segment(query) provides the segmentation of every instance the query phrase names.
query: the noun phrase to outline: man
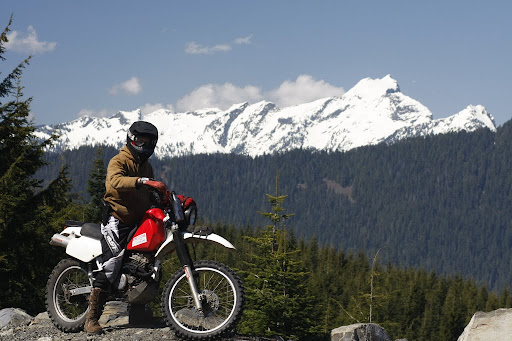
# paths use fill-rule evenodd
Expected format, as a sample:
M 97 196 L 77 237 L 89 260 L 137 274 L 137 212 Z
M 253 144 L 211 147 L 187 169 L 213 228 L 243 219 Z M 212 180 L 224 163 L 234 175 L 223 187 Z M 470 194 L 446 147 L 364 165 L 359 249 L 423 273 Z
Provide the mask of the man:
M 102 334 L 102 329 L 98 322 L 111 284 L 116 282 L 119 278 L 121 266 L 125 248 L 128 242 L 127 238 L 131 230 L 137 226 L 150 205 L 149 192 L 142 184 L 149 179 L 154 177 L 152 167 L 147 160 L 153 154 L 158 138 L 158 130 L 153 124 L 143 121 L 137 121 L 131 125 L 127 134 L 127 144 L 110 161 L 107 168 L 105 201 L 109 207 L 109 214 L 105 217 L 100 229 L 104 237 L 102 241 L 103 257 L 102 270 L 94 273 L 93 287 L 89 299 L 89 307 L 84 328 L 90 334 Z

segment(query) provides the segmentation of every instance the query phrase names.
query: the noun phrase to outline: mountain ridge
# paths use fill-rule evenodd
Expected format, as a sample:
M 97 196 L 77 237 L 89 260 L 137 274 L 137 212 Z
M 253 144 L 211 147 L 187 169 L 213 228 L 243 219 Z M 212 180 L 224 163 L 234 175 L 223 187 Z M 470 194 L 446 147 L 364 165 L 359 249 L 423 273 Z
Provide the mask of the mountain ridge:
M 254 156 L 283 152 L 295 149 L 306 149 L 336 151 L 345 151 L 362 146 L 396 142 L 405 138 L 461 131 L 472 131 L 482 128 L 497 131 L 493 117 L 482 105 L 470 105 L 458 113 L 445 118 L 435 119 L 429 109 L 417 101 L 403 94 L 396 80 L 389 75 L 379 79 L 364 78 L 342 96 L 322 98 L 312 102 L 281 108 L 269 101 L 262 101 L 252 104 L 245 102 L 232 105 L 229 109 L 205 108 L 199 110 L 179 113 L 161 109 L 143 116 L 139 108 L 133 111 L 121 111 L 109 118 L 84 116 L 72 121 L 54 125 L 38 126 L 35 133 L 38 138 L 46 139 L 54 132 L 61 136 L 52 148 L 56 151 L 78 148 L 83 145 L 108 145 L 119 147 L 126 142 L 126 131 L 132 122 L 143 119 L 156 125 L 159 130 L 159 142 L 155 152 L 156 157 L 219 153 L 233 153 Z

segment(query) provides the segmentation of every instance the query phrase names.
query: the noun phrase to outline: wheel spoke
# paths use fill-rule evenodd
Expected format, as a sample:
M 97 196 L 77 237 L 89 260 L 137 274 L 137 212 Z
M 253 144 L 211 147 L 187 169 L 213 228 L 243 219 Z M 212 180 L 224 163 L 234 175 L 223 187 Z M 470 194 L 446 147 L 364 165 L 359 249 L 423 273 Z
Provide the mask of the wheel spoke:
M 55 300 L 57 311 L 61 316 L 62 319 L 67 320 L 73 320 L 84 314 L 87 308 L 87 300 L 85 295 L 79 296 L 72 296 L 69 294 L 69 290 L 89 285 L 88 278 L 84 270 L 79 267 L 70 267 L 62 273 L 59 281 L 56 286 L 58 290 L 56 293 Z
M 196 309 L 190 290 L 188 282 L 182 270 L 171 278 L 166 286 L 167 304 L 162 305 L 167 308 L 164 312 L 171 327 L 177 331 L 179 335 L 192 336 L 221 334 L 240 318 L 244 299 L 238 294 L 243 294 L 243 288 L 239 279 L 224 265 L 211 261 L 197 262 L 196 269 L 198 276 L 198 289 L 204 309 L 203 313 Z

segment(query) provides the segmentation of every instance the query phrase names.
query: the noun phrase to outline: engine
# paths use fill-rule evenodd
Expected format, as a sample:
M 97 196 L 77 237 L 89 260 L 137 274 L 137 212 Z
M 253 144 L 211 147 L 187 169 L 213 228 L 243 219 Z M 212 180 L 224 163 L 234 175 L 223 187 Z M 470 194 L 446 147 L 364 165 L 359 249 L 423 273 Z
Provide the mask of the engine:
M 159 266 L 155 266 L 152 255 L 148 255 L 141 253 L 131 253 L 123 265 L 122 268 L 122 273 L 118 289 L 123 292 L 129 303 L 148 303 L 158 294 L 159 286 Z
M 128 258 L 122 267 L 122 273 L 126 275 L 127 277 L 128 284 L 135 285 L 142 280 L 146 280 L 152 275 L 153 267 L 153 261 L 143 253 L 132 253 Z

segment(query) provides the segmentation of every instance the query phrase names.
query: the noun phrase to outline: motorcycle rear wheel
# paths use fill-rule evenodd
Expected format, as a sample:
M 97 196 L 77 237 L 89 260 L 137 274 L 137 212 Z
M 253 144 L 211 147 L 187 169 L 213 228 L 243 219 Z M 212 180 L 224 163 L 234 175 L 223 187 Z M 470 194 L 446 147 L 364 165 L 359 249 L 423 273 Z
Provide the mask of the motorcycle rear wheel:
M 53 270 L 47 283 L 46 292 L 46 305 L 47 311 L 54 325 L 59 329 L 65 332 L 77 332 L 83 329 L 88 309 L 88 304 L 89 294 L 76 295 L 72 296 L 69 290 L 90 286 L 90 283 L 87 272 L 78 261 L 71 259 L 62 259 Z
M 203 305 L 205 309 L 204 314 L 196 309 L 189 285 L 183 269 L 178 270 L 168 281 L 162 294 L 162 311 L 170 328 L 174 330 L 175 334 L 179 337 L 190 340 L 213 340 L 219 338 L 235 327 L 242 314 L 245 298 L 243 285 L 239 277 L 226 265 L 213 261 L 199 261 L 194 264 L 198 277 L 198 292 L 203 295 L 205 301 Z

